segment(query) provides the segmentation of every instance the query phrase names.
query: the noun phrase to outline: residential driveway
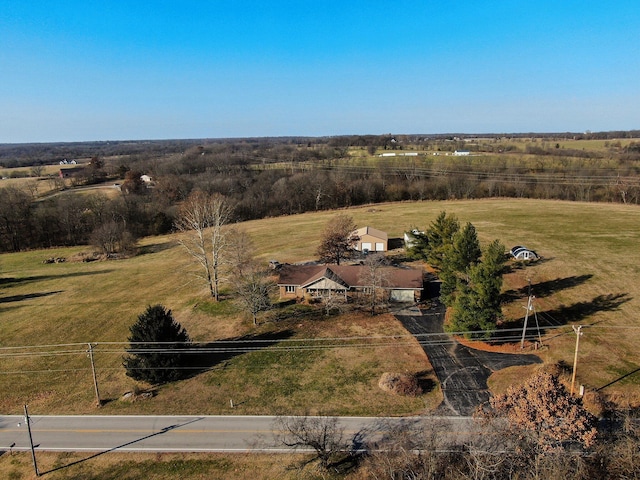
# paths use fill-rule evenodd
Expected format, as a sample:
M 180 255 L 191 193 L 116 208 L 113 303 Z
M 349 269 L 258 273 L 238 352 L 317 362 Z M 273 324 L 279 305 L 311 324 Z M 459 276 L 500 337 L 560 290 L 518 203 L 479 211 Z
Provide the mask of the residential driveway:
M 444 399 L 438 410 L 440 414 L 458 415 L 467 416 L 472 414 L 476 407 L 488 401 L 491 395 L 488 389 L 487 381 L 491 373 L 508 367 L 541 363 L 540 357 L 530 354 L 508 354 L 488 352 L 469 348 L 460 344 L 443 330 L 445 307 L 440 303 L 422 313 L 416 306 L 396 312 L 395 315 L 405 328 L 417 338 L 428 357 L 442 388 Z

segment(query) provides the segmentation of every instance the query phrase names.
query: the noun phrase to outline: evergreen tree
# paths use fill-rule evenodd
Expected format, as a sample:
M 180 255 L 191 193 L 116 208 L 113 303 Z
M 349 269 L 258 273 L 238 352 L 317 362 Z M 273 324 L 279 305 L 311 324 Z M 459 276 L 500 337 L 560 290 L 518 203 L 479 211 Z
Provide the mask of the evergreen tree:
M 479 241 L 477 237 L 477 233 L 475 228 L 472 223 L 467 223 L 464 228 L 455 235 L 453 243 L 453 249 L 454 257 L 453 262 L 454 266 L 457 271 L 465 271 L 470 266 L 478 262 L 482 254 Z
M 426 231 L 426 249 L 427 254 L 426 261 L 438 270 L 442 269 L 447 250 L 452 246 L 454 237 L 460 229 L 460 225 L 455 215 L 447 215 L 445 211 L 442 211 Z
M 452 304 L 453 308 L 450 322 L 447 327 L 450 332 L 465 332 L 465 336 L 470 337 L 478 336 L 488 338 L 491 334 L 501 316 L 501 299 L 502 275 L 505 258 L 504 252 L 505 248 L 499 241 L 495 240 L 486 249 L 480 263 L 471 265 L 468 271 L 468 282 L 458 282 L 455 298 Z
M 468 269 L 479 261 L 481 254 L 480 246 L 475 228 L 471 223 L 467 223 L 464 228 L 455 234 L 451 245 L 447 245 L 443 250 L 442 266 L 439 275 L 441 281 L 440 300 L 448 307 L 452 306 L 455 299 L 459 281 L 469 282 Z
M 415 258 L 421 259 L 429 263 L 438 270 L 442 269 L 443 260 L 446 254 L 446 250 L 452 245 L 454 236 L 460 229 L 459 223 L 456 217 L 452 215 L 448 216 L 443 210 L 424 233 L 415 231 L 413 234 L 415 239 L 414 243 L 409 252 Z
M 460 274 L 465 272 L 459 272 L 453 267 L 453 262 L 445 261 L 443 264 L 442 268 L 438 275 L 440 282 L 440 300 L 445 306 L 450 307 L 452 306 L 456 296 L 456 294 L 460 287 Z M 446 255 L 445 258 L 451 258 L 452 255 Z M 452 253 L 453 249 L 448 248 Z
M 126 369 L 127 376 L 154 384 L 161 384 L 177 380 L 184 376 L 185 355 L 184 350 L 190 347 L 190 339 L 186 331 L 179 323 L 175 321 L 170 310 L 166 310 L 161 304 L 147 307 L 146 311 L 138 316 L 138 320 L 130 328 L 130 335 L 128 339 L 131 347 L 126 352 L 130 354 L 125 357 L 123 365 Z
M 470 269 L 470 280 L 477 295 L 477 300 L 479 308 L 487 312 L 494 323 L 501 315 L 501 292 L 503 280 L 502 275 L 504 269 L 505 257 L 505 248 L 498 240 L 494 240 L 485 250 L 481 263 Z

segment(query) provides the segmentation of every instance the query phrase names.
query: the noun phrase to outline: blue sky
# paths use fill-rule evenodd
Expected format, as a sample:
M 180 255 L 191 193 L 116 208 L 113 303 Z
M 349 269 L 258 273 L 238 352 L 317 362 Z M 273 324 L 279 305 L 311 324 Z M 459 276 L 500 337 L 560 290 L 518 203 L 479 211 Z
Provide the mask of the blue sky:
M 640 4 L 637 0 L 604 2 L 544 1 L 376 1 L 163 1 L 40 1 L 0 0 L 0 143 L 100 140 L 404 133 L 480 133 L 627 130 L 640 128 Z

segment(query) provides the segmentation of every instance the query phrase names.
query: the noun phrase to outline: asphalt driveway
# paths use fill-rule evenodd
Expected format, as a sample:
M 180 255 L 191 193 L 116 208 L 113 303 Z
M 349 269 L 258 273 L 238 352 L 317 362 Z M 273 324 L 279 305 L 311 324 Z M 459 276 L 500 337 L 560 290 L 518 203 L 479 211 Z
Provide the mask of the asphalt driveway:
M 444 399 L 438 409 L 440 414 L 470 416 L 478 406 L 488 401 L 491 395 L 488 389 L 487 381 L 491 373 L 508 367 L 541 363 L 540 357 L 530 354 L 508 354 L 489 352 L 473 349 L 460 344 L 443 331 L 445 307 L 439 303 L 424 312 L 415 307 L 396 312 L 395 315 L 405 328 L 417 338 L 428 357 L 442 388 Z

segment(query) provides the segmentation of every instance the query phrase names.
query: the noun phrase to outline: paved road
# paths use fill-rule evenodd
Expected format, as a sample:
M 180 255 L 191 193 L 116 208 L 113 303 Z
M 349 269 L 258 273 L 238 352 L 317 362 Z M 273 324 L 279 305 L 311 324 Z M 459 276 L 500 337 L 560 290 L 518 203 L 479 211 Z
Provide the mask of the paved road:
M 476 407 L 488 401 L 491 395 L 488 389 L 487 381 L 491 373 L 512 366 L 542 363 L 537 355 L 506 354 L 487 352 L 466 347 L 458 343 L 449 335 L 444 333 L 443 326 L 445 307 L 440 303 L 422 313 L 418 308 L 405 309 L 395 314 L 409 332 L 417 336 L 441 384 L 444 400 L 438 411 L 444 415 L 472 415 Z
M 276 417 L 266 416 L 36 416 L 30 416 L 33 440 L 36 450 L 108 452 L 113 451 L 188 452 L 291 451 L 276 440 Z M 458 439 L 466 438 L 472 430 L 472 419 L 465 417 L 413 417 L 403 418 L 339 417 L 339 425 L 344 428 L 345 439 L 350 440 L 357 449 L 362 443 L 380 440 L 395 425 L 423 425 L 434 430 L 437 421 L 439 430 Z M 0 416 L 0 451 L 29 449 L 29 439 L 23 416 Z

